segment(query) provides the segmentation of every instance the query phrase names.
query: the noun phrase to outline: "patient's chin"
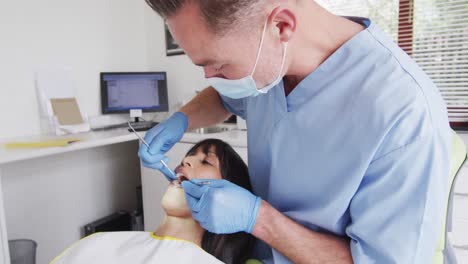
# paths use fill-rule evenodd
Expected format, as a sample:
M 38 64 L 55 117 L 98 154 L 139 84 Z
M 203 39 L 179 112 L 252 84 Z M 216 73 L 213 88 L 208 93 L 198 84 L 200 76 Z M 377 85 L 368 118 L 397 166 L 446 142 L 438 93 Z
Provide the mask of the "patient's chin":
M 181 188 L 175 187 L 174 185 L 170 185 L 167 190 L 162 199 L 161 204 L 163 208 L 168 216 L 183 217 L 191 217 L 191 212 L 186 202 L 184 190 Z

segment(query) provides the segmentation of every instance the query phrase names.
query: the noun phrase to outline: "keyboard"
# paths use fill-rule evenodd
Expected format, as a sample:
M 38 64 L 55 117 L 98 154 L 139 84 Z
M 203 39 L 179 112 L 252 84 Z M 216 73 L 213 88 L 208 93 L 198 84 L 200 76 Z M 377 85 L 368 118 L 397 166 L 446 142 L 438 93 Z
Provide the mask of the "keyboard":
M 135 130 L 138 131 L 146 131 L 150 129 L 156 125 L 160 123 L 156 122 L 150 121 L 141 121 L 139 122 L 130 122 L 130 123 Z M 130 128 L 127 129 L 131 132 L 133 132 L 134 131 Z M 127 125 L 128 127 L 128 124 Z
M 148 121 L 142 121 L 138 122 L 129 122 L 136 131 L 145 131 L 150 129 L 156 125 L 158 124 L 158 122 Z M 101 127 L 94 128 L 91 130 L 96 131 L 103 131 L 121 128 L 128 128 L 130 132 L 131 131 L 133 131 L 128 127 L 128 123 L 119 123 L 121 124 L 117 124 L 109 125 Z

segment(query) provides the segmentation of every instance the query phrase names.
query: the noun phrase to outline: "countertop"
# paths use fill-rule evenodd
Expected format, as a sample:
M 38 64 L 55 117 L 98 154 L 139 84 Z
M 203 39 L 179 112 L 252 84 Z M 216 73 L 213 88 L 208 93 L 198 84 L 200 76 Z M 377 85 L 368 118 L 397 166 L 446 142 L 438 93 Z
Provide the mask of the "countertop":
M 0 139 L 0 165 L 13 162 L 36 158 L 73 151 L 109 145 L 131 141 L 138 140 L 137 136 L 124 128 L 105 131 L 93 131 L 89 132 L 63 136 L 47 135 L 41 135 L 35 136 L 4 139 Z M 185 133 L 181 141 L 185 143 L 196 143 L 204 139 L 211 138 L 215 138 L 223 140 L 235 147 L 247 147 L 247 132 L 239 130 L 232 130 L 223 132 L 206 134 L 202 134 L 190 132 Z M 62 147 L 32 148 L 8 149 L 4 147 L 5 143 L 12 142 L 37 141 L 63 139 L 78 138 L 82 141 L 72 143 L 68 146 Z M 145 132 L 139 132 L 143 137 Z

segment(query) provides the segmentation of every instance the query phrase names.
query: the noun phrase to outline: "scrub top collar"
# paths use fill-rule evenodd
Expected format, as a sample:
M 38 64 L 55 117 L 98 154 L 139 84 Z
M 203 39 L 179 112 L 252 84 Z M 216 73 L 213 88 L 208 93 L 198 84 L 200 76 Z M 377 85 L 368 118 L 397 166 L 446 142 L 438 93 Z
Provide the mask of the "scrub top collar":
M 347 52 L 351 47 L 355 47 L 355 43 L 362 41 L 362 35 L 367 34 L 367 31 L 371 30 L 374 26 L 370 19 L 358 17 L 344 17 L 352 21 L 360 24 L 366 27 L 366 28 L 346 42 L 312 72 L 305 78 L 286 96 L 284 90 L 284 84 L 283 80 L 269 92 L 275 97 L 274 99 L 276 103 L 281 106 L 280 108 L 282 113 L 292 112 L 298 109 L 313 96 L 320 91 L 316 84 L 325 82 L 330 74 L 326 73 L 340 67 L 338 67 L 342 62 L 343 57 L 342 53 Z

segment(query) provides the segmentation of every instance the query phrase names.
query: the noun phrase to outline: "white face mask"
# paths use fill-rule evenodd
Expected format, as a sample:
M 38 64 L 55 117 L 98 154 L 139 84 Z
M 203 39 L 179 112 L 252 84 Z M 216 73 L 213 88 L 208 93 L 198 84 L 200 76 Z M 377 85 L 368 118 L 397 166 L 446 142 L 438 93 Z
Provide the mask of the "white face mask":
M 245 77 L 240 79 L 232 80 L 222 78 L 214 77 L 210 78 L 206 78 L 206 81 L 212 86 L 221 94 L 227 97 L 235 99 L 243 98 L 252 96 L 256 96 L 260 94 L 265 94 L 272 88 L 278 84 L 282 80 L 283 76 L 282 74 L 286 56 L 287 48 L 287 42 L 283 42 L 283 56 L 280 70 L 278 76 L 274 81 L 262 88 L 258 89 L 257 88 L 255 80 L 253 78 L 260 56 L 263 44 L 267 23 L 265 23 L 260 43 L 259 49 L 257 53 L 256 61 L 251 74 Z

